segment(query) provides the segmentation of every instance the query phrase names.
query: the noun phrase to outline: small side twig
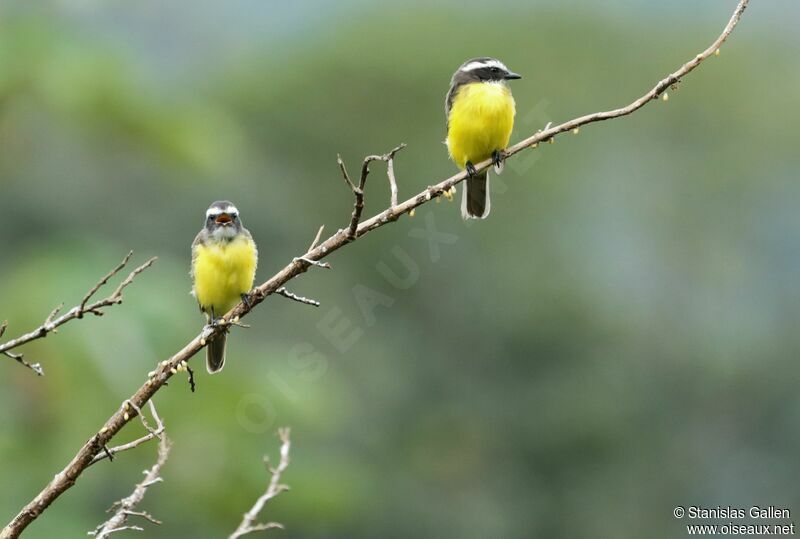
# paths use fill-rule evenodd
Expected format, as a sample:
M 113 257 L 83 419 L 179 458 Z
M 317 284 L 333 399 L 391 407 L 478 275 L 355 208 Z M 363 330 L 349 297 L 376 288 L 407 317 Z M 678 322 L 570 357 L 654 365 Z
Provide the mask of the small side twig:
M 254 532 L 277 528 L 283 529 L 283 525 L 276 522 L 257 523 L 258 516 L 268 501 L 285 491 L 289 490 L 288 486 L 280 483 L 281 477 L 289 465 L 290 437 L 290 428 L 282 428 L 277 432 L 281 443 L 279 465 L 274 468 L 268 467 L 268 457 L 264 459 L 271 476 L 266 492 L 260 496 L 249 511 L 245 513 L 241 522 L 235 531 L 230 535 L 228 539 L 237 539 L 243 536 Z
M 113 461 L 113 456 L 118 453 L 132 449 L 155 438 L 162 439 L 164 435 L 165 428 L 163 422 L 157 412 L 154 404 L 151 399 L 148 403 L 152 417 L 156 423 L 156 427 L 152 429 L 145 419 L 139 408 L 134 405 L 131 401 L 126 401 L 125 406 L 129 404 L 133 405 L 140 417 L 142 424 L 148 432 L 143 436 L 128 443 L 110 448 L 103 446 L 103 452 L 96 454 L 89 464 L 90 466 L 98 462 L 107 458 Z
M 286 287 L 279 287 L 275 292 L 275 293 L 287 298 L 301 303 L 318 307 L 320 306 L 320 302 L 316 300 L 297 295 L 287 290 Z
M 294 264 L 299 262 L 305 264 L 305 267 L 312 266 L 312 265 L 326 269 L 330 269 L 332 267 L 329 263 L 316 260 L 303 256 L 301 257 L 295 257 L 292 261 Z
M 130 251 L 117 266 L 108 273 L 89 290 L 82 300 L 79 306 L 79 311 L 78 318 L 82 318 L 83 314 L 85 311 L 86 305 L 93 295 L 103 286 L 128 263 L 134 252 Z
M 24 360 L 23 354 L 10 352 L 11 350 L 37 339 L 44 338 L 50 333 L 56 333 L 58 327 L 74 319 L 81 319 L 85 314 L 90 313 L 101 317 L 104 313 L 104 308 L 122 303 L 123 290 L 142 272 L 151 266 L 155 262 L 156 256 L 150 259 L 130 273 L 108 297 L 90 303 L 93 296 L 114 276 L 125 267 L 133 255 L 131 250 L 118 265 L 92 286 L 82 299 L 80 303 L 59 317 L 57 317 L 63 306 L 62 304 L 53 309 L 40 326 L 34 330 L 0 345 L 0 353 L 16 361 L 29 368 L 41 376 L 45 373 L 39 363 L 30 363 Z M 0 337 L 4 333 L 7 326 L 7 321 L 0 325 Z
M 32 370 L 39 376 L 43 376 L 44 372 L 43 368 L 40 363 L 30 363 L 25 360 L 23 354 L 19 354 L 8 351 L 3 351 L 2 354 L 18 362 L 24 366 Z
M 190 385 L 190 389 L 192 393 L 194 393 L 196 388 L 196 386 L 194 376 L 194 372 L 187 364 L 186 368 L 188 375 L 188 381 Z
M 307 251 L 309 252 L 313 250 L 317 245 L 321 237 L 321 235 L 324 229 L 324 225 L 321 225 L 317 232 L 316 236 L 315 237 Z M 1 333 L 0 333 L 1 336 L 3 334 Z
M 355 239 L 358 227 L 364 207 L 364 191 L 369 171 L 369 165 L 375 161 L 382 161 L 387 162 L 387 173 L 390 185 L 391 196 L 390 197 L 390 207 L 394 208 L 397 204 L 398 191 L 394 171 L 394 157 L 401 150 L 407 146 L 404 142 L 387 153 L 382 155 L 370 155 L 364 158 L 362 164 L 360 177 L 358 186 L 352 181 L 340 156 L 337 156 L 337 162 L 341 171 L 345 181 L 351 189 L 355 198 L 353 211 L 347 233 L 347 237 L 350 241 Z
M 403 143 L 386 154 L 387 168 L 387 174 L 390 185 L 390 205 L 393 209 L 398 203 L 398 189 L 394 172 L 394 158 L 397 152 L 398 152 L 407 146 Z
M 125 530 L 131 530 L 144 531 L 141 527 L 133 525 L 127 525 L 128 518 L 134 516 L 142 518 L 154 524 L 162 523 L 146 512 L 135 510 L 137 505 L 141 502 L 149 487 L 161 481 L 160 471 L 167 459 L 171 445 L 166 435 L 162 435 L 158 447 L 158 455 L 157 462 L 148 470 L 144 470 L 145 477 L 143 481 L 138 484 L 130 495 L 116 502 L 109 510 L 115 512 L 112 516 L 93 531 L 88 532 L 88 535 L 101 539 L 106 539 L 113 533 Z

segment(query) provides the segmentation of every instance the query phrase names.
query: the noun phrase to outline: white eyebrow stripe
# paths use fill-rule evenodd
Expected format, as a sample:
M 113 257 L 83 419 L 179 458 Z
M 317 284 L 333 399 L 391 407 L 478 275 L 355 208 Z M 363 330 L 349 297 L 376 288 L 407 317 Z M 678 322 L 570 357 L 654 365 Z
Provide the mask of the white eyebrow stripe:
M 464 66 L 463 71 L 472 71 L 478 69 L 490 67 L 497 67 L 506 71 L 508 71 L 507 67 L 501 62 L 497 60 L 490 60 L 488 61 L 474 61 Z
M 224 208 L 214 207 L 209 208 L 206 213 L 206 217 L 216 216 L 223 213 L 232 214 L 238 214 L 238 209 L 234 206 L 230 205 Z

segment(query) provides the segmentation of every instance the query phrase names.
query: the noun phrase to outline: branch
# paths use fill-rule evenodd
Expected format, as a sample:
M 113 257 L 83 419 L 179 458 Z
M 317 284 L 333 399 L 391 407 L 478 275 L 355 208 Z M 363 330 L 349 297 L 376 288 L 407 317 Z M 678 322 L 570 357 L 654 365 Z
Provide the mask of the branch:
M 285 491 L 289 490 L 288 486 L 280 483 L 281 476 L 289 465 L 289 453 L 291 444 L 289 436 L 290 432 L 288 428 L 283 428 L 278 430 L 278 435 L 282 443 L 280 450 L 280 460 L 277 468 L 269 468 L 268 463 L 268 457 L 263 457 L 271 476 L 271 478 L 265 493 L 259 497 L 250 510 L 244 514 L 242 521 L 234 532 L 230 535 L 228 539 L 237 539 L 243 536 L 254 532 L 277 528 L 283 529 L 282 525 L 276 522 L 258 523 L 257 518 L 267 502 Z
M 289 291 L 284 287 L 280 287 L 274 292 L 277 294 L 287 298 L 301 303 L 318 307 L 320 306 L 320 302 L 316 300 L 309 298 L 303 297 Z
M 358 187 L 351 180 L 347 171 L 345 165 L 340 156 L 337 156 L 337 162 L 341 171 L 345 181 L 351 189 L 355 198 L 354 208 L 348 230 L 347 237 L 350 242 L 356 238 L 357 231 L 364 205 L 364 191 L 367 178 L 369 174 L 369 164 L 375 161 L 382 161 L 387 162 L 387 173 L 389 180 L 391 193 L 390 204 L 390 208 L 397 206 L 397 187 L 394 172 L 394 157 L 401 150 L 407 146 L 403 143 L 384 155 L 372 155 L 368 156 L 363 160 Z
M 239 320 L 289 281 L 306 271 L 312 265 L 322 265 L 321 259 L 369 232 L 396 220 L 401 216 L 433 199 L 450 192 L 451 188 L 467 178 L 466 172 L 462 172 L 424 190 L 413 197 L 380 213 L 357 225 L 355 232 L 351 237 L 350 228 L 340 230 L 299 257 L 295 258 L 285 267 L 250 293 L 247 304 L 239 303 L 221 318 L 228 324 Z M 105 425 L 86 442 L 62 471 L 58 473 L 40 493 L 20 511 L 18 515 L 0 532 L 0 539 L 14 539 L 55 500 L 73 484 L 95 457 L 135 414 L 119 410 L 106 421 Z M 655 99 L 672 84 L 677 82 L 715 52 L 728 37 L 737 24 L 749 0 L 740 0 L 722 33 L 710 46 L 676 71 L 657 83 L 654 88 L 628 106 L 610 111 L 586 115 L 538 132 L 507 150 L 506 159 L 526 149 L 537 147 L 538 143 L 586 124 L 628 115 Z M 162 361 L 145 383 L 127 400 L 141 407 L 164 386 L 181 365 L 187 362 L 203 348 L 213 334 L 226 330 L 223 323 L 214 327 L 208 326 L 169 359 Z M 477 164 L 475 170 L 480 171 L 491 166 L 491 159 Z
M 129 496 L 114 503 L 108 512 L 114 511 L 113 515 L 106 521 L 98 526 L 94 531 L 88 532 L 88 535 L 94 536 L 100 539 L 106 539 L 113 533 L 125 530 L 133 530 L 144 531 L 140 526 L 126 525 L 128 518 L 132 516 L 137 516 L 145 519 L 155 524 L 162 524 L 149 514 L 145 512 L 135 510 L 136 506 L 141 502 L 149 487 L 161 481 L 160 471 L 167 459 L 171 445 L 167 437 L 163 435 L 160 440 L 158 447 L 158 455 L 157 462 L 148 470 L 144 470 L 145 479 L 137 485 Z
M 141 421 L 144 427 L 149 433 L 131 442 L 110 448 L 104 447 L 102 453 L 97 453 L 89 464 L 90 466 L 106 458 L 112 460 L 115 454 L 132 449 L 155 438 L 162 439 L 162 435 L 165 429 L 164 425 L 155 408 L 153 401 L 149 399 L 148 404 L 150 407 L 151 414 L 156 422 L 156 429 L 149 426 L 144 417 L 139 409 Z
M 133 282 L 136 276 L 155 263 L 156 257 L 150 259 L 130 273 L 109 296 L 89 304 L 90 299 L 114 276 L 125 267 L 133 255 L 131 250 L 119 264 L 89 289 L 79 305 L 72 308 L 60 317 L 55 318 L 62 309 L 63 304 L 56 307 L 39 327 L 32 331 L 0 345 L 0 353 L 19 362 L 34 371 L 39 376 L 43 375 L 44 371 L 39 363 L 31 364 L 24 360 L 23 354 L 12 353 L 11 350 L 35 340 L 46 337 L 50 333 L 56 333 L 58 327 L 74 319 L 81 319 L 85 314 L 90 313 L 101 317 L 104 313 L 103 308 L 122 303 L 124 289 Z M 8 322 L 3 322 L 0 326 L 0 337 L 4 333 Z

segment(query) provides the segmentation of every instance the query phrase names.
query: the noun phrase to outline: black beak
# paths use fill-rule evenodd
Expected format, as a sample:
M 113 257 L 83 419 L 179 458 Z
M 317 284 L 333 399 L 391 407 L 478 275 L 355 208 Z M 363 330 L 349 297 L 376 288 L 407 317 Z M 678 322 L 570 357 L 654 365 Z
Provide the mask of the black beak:
M 508 80 L 513 80 L 520 79 L 523 77 L 522 76 L 516 73 L 508 71 L 505 75 L 505 79 Z

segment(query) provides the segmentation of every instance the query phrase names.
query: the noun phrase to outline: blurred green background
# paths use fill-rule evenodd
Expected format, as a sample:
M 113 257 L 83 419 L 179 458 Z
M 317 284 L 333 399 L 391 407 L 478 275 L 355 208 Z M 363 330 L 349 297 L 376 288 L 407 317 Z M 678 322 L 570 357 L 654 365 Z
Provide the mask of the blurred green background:
M 291 290 L 321 300 L 319 310 L 274 297 L 246 319 L 253 329 L 233 331 L 225 372 L 210 378 L 196 357 L 197 394 L 178 378 L 155 398 L 175 446 L 162 477 L 140 506 L 165 522 L 146 526 L 145 538 L 220 537 L 229 534 L 267 483 L 260 456 L 277 454 L 276 428 L 292 426 L 292 465 L 283 478 L 293 489 L 270 504 L 264 516 L 287 526 L 272 537 L 534 537 L 683 537 L 686 531 L 671 515 L 674 505 L 776 505 L 800 511 L 800 397 L 798 393 L 800 230 L 797 135 L 800 58 L 796 2 L 754 2 L 729 42 L 663 102 L 653 103 L 629 118 L 589 126 L 512 160 L 495 188 L 490 219 L 465 226 L 455 203 L 431 204 L 331 256 L 333 271 L 314 270 L 291 283 Z M 138 262 L 156 254 L 159 262 L 127 289 L 125 304 L 21 349 L 47 371 L 42 379 L 8 359 L 0 362 L 0 521 L 9 521 L 144 379 L 148 371 L 195 335 L 204 322 L 189 294 L 189 246 L 211 201 L 226 197 L 237 204 L 260 249 L 259 283 L 305 249 L 322 223 L 329 233 L 347 224 L 352 202 L 335 165 L 338 152 L 355 171 L 363 156 L 409 143 L 395 164 L 403 199 L 455 172 L 444 147 L 443 101 L 451 73 L 467 57 L 496 55 L 525 77 L 512 87 L 518 106 L 516 141 L 547 124 L 627 104 L 718 36 L 736 2 L 607 2 L 256 2 L 3 2 L 0 12 L 0 273 L 0 313 L 13 337 L 35 327 L 57 303 L 76 304 L 89 286 L 133 248 Z M 93 467 L 26 532 L 26 538 L 79 537 L 105 519 L 105 508 L 127 494 L 156 456 L 150 444 Z M 383 167 L 376 164 L 368 187 L 366 215 L 376 213 L 389 202 Z M 126 441 L 142 434 L 135 421 L 119 437 Z

